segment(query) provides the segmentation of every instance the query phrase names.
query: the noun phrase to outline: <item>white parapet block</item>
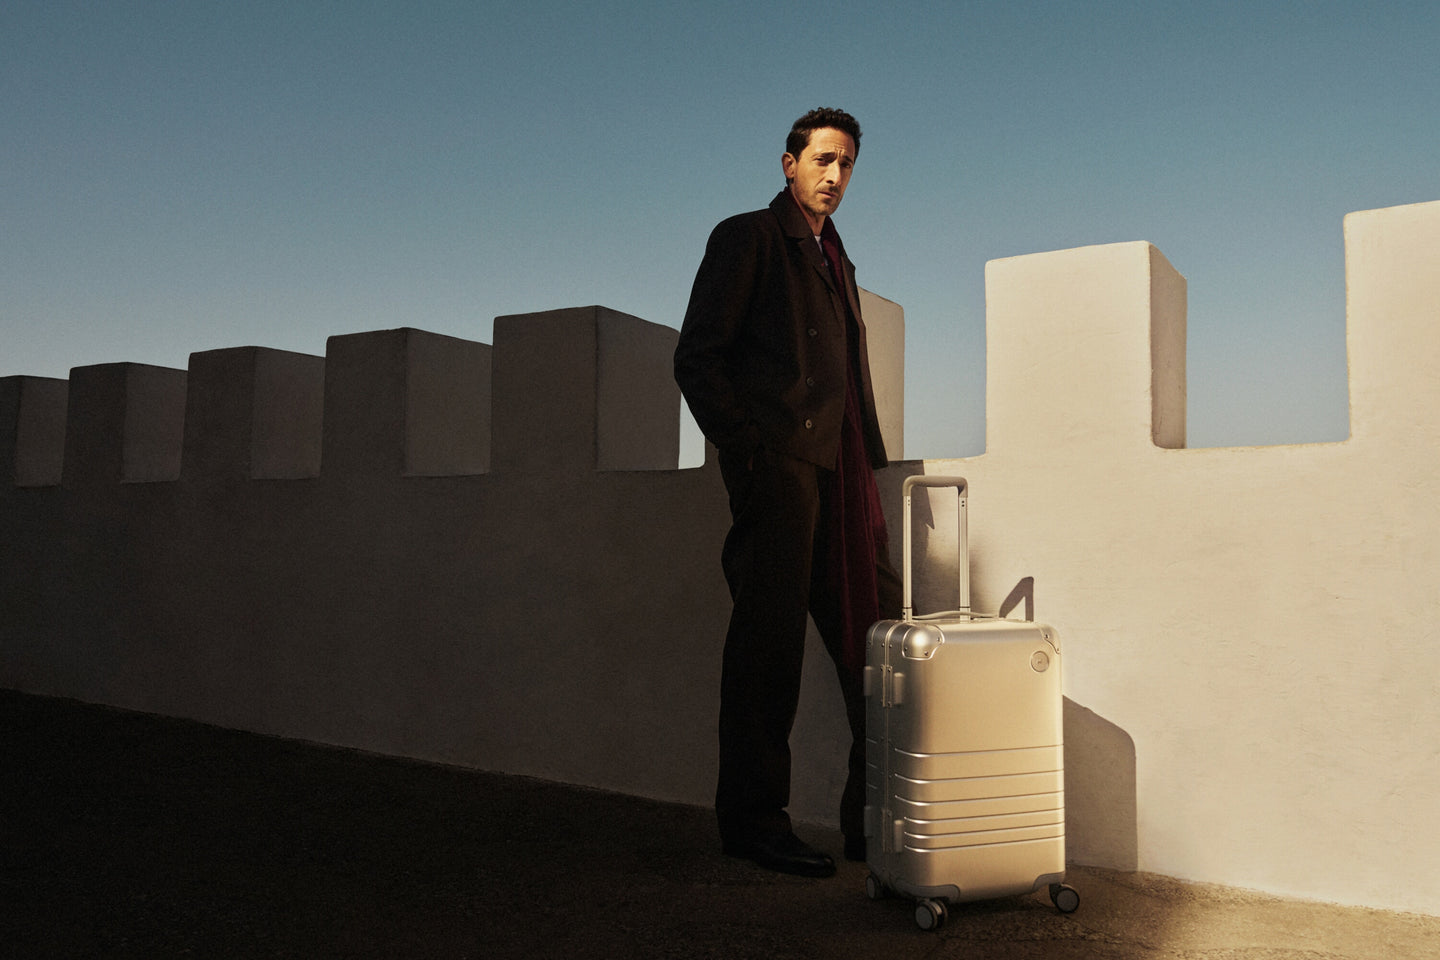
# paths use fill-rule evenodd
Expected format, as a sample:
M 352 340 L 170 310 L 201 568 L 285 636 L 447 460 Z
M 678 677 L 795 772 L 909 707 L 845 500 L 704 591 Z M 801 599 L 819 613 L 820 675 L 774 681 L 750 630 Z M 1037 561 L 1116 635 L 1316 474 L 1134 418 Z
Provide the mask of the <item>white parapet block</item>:
M 1170 448 L 1184 446 L 1186 281 L 1150 243 L 1134 242 L 1072 249 L 992 261 L 986 265 L 987 327 L 987 452 L 1144 444 Z
M 1440 202 L 1350 213 L 1345 219 L 1347 310 L 1347 346 L 1351 393 L 1351 428 L 1354 441 L 1366 443 L 1379 440 L 1412 447 L 1429 461 L 1429 452 L 1421 443 L 1435 433 L 1440 417 Z

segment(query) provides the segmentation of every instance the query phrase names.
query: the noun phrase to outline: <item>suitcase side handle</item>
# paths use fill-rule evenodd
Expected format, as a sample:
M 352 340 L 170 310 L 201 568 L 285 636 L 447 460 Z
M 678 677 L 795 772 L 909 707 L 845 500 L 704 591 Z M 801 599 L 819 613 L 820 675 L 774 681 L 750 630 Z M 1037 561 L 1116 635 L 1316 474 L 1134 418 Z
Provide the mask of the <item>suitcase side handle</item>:
M 902 559 L 903 619 L 908 622 L 915 619 L 912 598 L 913 573 L 912 550 L 912 490 L 916 487 L 954 487 L 957 492 L 958 549 L 958 583 L 959 609 L 953 612 L 963 617 L 972 617 L 971 606 L 968 559 L 968 517 L 967 513 L 968 483 L 964 477 L 937 475 L 916 475 L 905 478 L 902 487 L 903 514 Z

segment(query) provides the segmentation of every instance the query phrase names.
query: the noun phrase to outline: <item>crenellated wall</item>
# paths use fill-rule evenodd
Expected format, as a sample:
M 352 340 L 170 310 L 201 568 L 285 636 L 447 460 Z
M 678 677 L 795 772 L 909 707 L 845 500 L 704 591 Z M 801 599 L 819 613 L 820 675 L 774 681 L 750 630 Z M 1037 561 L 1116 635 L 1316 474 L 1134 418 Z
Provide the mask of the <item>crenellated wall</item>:
M 75 369 L 67 382 L 24 377 L 0 379 L 0 477 L 0 684 L 207 722 L 705 804 L 712 788 L 718 658 L 728 605 L 717 557 L 728 519 L 716 469 L 676 470 L 679 400 L 669 374 L 675 331 L 595 307 L 496 319 L 493 347 L 407 329 L 331 338 L 324 359 L 250 347 L 193 354 L 188 372 L 125 363 Z M 899 462 L 880 477 L 896 542 L 898 483 L 907 472 L 958 473 L 969 477 L 976 606 L 1031 609 L 1059 630 L 1065 663 L 1068 847 L 1074 860 L 1344 902 L 1436 914 L 1440 836 L 1431 823 L 1440 793 L 1440 669 L 1431 655 L 1440 615 L 1440 202 L 1353 214 L 1345 219 L 1352 434 L 1343 444 L 1185 450 L 1185 280 L 1152 245 L 1134 242 L 1009 258 L 987 265 L 987 453 L 960 461 Z M 843 722 L 828 665 L 812 638 L 796 746 L 794 812 L 832 820 L 843 769 Z M 903 322 L 898 306 L 866 294 L 865 307 L 887 442 L 902 450 Z M 947 495 L 917 504 L 921 609 L 948 604 L 954 543 Z
M 76 368 L 68 382 L 11 376 L 0 381 L 0 536 L 5 578 L 0 623 L 0 682 L 9 687 L 191 718 L 251 730 L 703 803 L 711 790 L 719 647 L 729 604 L 717 559 L 729 516 L 716 469 L 678 470 L 680 398 L 671 373 L 676 331 L 600 307 L 496 318 L 492 346 L 407 328 L 330 337 L 324 358 L 250 347 L 195 353 L 187 371 L 124 363 Z M 889 442 L 902 446 L 903 315 L 898 307 L 866 292 L 864 306 L 885 384 L 879 402 Z M 796 791 L 798 808 L 833 817 L 833 781 L 825 775 Z M 817 751 L 840 756 L 836 722 L 817 727 Z

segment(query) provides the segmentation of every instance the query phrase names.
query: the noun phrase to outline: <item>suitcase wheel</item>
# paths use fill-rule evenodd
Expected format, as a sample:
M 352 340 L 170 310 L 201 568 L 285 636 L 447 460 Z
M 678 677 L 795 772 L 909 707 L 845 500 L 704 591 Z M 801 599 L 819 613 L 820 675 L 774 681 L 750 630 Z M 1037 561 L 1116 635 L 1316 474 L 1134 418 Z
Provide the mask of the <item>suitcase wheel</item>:
M 1061 913 L 1068 914 L 1075 912 L 1078 908 L 1080 899 L 1078 892 L 1074 888 L 1064 884 L 1050 884 L 1049 891 L 1052 902 Z
M 873 872 L 867 875 L 865 882 L 865 890 L 868 898 L 872 900 L 880 900 L 885 898 L 887 892 L 883 884 Z
M 934 931 L 939 929 L 944 923 L 947 917 L 947 910 L 943 901 L 924 899 L 917 903 L 915 911 L 915 922 L 920 929 L 927 931 Z

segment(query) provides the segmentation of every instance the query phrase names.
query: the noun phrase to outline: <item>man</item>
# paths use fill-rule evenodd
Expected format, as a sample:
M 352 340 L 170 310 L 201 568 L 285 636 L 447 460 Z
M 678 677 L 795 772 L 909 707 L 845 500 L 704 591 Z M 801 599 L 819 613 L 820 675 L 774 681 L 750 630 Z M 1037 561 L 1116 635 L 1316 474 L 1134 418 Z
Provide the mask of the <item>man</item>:
M 830 218 L 844 197 L 856 160 L 861 132 L 854 118 L 839 110 L 817 108 L 795 122 L 781 160 L 787 186 L 763 209 L 727 219 L 714 228 L 699 268 L 675 353 L 675 376 L 698 425 L 717 450 L 733 519 L 721 559 L 734 604 L 723 653 L 716 809 L 724 852 L 781 872 L 827 877 L 836 871 L 832 858 L 795 837 L 789 821 L 790 735 L 798 703 L 808 611 L 836 665 L 852 735 L 848 777 L 840 808 L 847 858 L 865 859 L 863 816 L 865 789 L 863 668 L 865 631 L 875 619 L 900 616 L 900 583 L 891 566 L 873 470 L 887 463 L 874 402 L 854 270 Z

